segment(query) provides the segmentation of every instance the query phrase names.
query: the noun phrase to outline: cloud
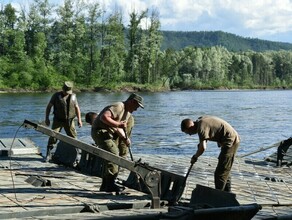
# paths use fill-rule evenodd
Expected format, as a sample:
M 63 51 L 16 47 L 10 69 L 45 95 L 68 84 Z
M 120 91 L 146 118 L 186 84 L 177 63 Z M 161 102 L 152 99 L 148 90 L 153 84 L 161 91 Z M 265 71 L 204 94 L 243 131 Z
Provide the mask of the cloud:
M 134 11 L 140 13 L 146 9 L 153 10 L 158 10 L 162 30 L 183 31 L 213 31 L 220 30 L 246 37 L 254 37 L 264 39 L 292 42 L 292 0 L 99 0 L 101 6 L 106 10 L 108 14 L 112 13 L 116 10 L 123 12 L 123 20 L 126 27 L 129 23 L 129 14 Z M 23 3 L 28 1 L 22 0 L 9 0 L 9 2 L 14 2 Z M 52 0 L 49 2 L 62 4 L 63 1 Z M 98 0 L 85 0 L 85 2 L 95 2 Z
M 252 1 L 238 1 L 238 3 L 230 4 L 229 11 L 233 10 L 241 17 L 243 28 L 249 30 L 256 35 L 263 36 L 267 34 L 269 35 L 283 32 L 292 31 L 292 2 L 288 0 L 283 0 L 279 1 L 273 0 L 267 0 L 263 1 L 263 0 Z
M 154 7 L 159 10 L 161 26 L 163 30 L 181 31 L 220 30 L 233 33 L 244 36 L 249 37 L 267 38 L 287 33 L 292 31 L 292 0 L 243 0 L 239 1 L 235 0 L 131 0 L 120 0 L 114 1 L 112 0 L 108 6 L 112 8 L 113 4 L 118 5 L 126 11 L 130 13 L 134 8 L 137 12 Z

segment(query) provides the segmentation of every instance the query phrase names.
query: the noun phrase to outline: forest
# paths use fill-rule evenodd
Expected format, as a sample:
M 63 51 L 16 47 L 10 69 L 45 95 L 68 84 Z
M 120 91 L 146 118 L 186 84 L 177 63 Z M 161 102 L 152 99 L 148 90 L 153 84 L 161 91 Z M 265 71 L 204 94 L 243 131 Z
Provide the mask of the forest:
M 98 3 L 85 3 L 80 0 L 65 0 L 62 5 L 51 5 L 48 0 L 35 0 L 26 7 L 14 8 L 11 4 L 1 5 L 0 18 L 0 90 L 15 89 L 23 89 L 31 91 L 42 91 L 60 88 L 63 81 L 70 80 L 80 89 L 107 89 L 112 90 L 130 87 L 142 90 L 193 89 L 241 89 L 292 88 L 292 50 L 273 50 L 257 51 L 248 49 L 244 51 L 236 51 L 228 49 L 228 45 L 187 45 L 180 49 L 175 49 L 170 43 L 166 46 L 161 47 L 164 42 L 164 35 L 160 28 L 159 13 L 157 9 L 141 11 L 133 11 L 129 14 L 123 14 L 119 9 L 110 14 L 105 13 L 106 9 L 102 8 Z M 122 21 L 125 16 L 129 16 L 129 23 L 126 27 Z
M 180 31 L 162 31 L 163 36 L 162 49 L 172 48 L 176 50 L 180 50 L 188 46 L 206 47 L 210 47 L 219 45 L 225 47 L 230 51 L 238 52 L 242 51 L 246 51 L 250 50 L 258 52 L 263 52 L 269 50 L 277 51 L 282 50 L 292 50 L 292 43 L 280 42 L 273 41 L 263 40 L 256 38 L 249 38 L 243 37 L 233 34 L 221 31 L 190 31 L 186 32 Z

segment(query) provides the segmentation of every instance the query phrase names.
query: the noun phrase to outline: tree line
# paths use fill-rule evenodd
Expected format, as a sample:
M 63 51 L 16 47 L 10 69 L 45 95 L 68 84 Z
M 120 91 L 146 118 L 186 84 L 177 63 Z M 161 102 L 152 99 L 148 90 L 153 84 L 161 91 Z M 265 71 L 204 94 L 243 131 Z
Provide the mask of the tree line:
M 139 12 L 133 11 L 129 14 L 129 24 L 125 27 L 123 23 L 124 12 L 117 10 L 110 14 L 105 13 L 105 9 L 98 3 L 85 3 L 80 0 L 65 0 L 62 5 L 54 6 L 47 0 L 34 0 L 27 9 L 23 6 L 17 11 L 11 4 L 1 5 L 0 18 L 0 89 L 15 88 L 21 88 L 33 90 L 44 90 L 52 88 L 59 88 L 63 80 L 72 80 L 79 88 L 107 88 L 111 89 L 126 85 L 162 88 L 189 88 L 194 89 L 223 88 L 243 88 L 292 87 L 292 52 L 287 50 L 259 52 L 252 51 L 232 52 L 221 46 L 202 47 L 188 46 L 180 50 L 175 50 L 170 46 L 162 51 L 163 35 L 160 29 L 159 13 L 157 9 L 147 10 Z
M 282 50 L 292 50 L 292 43 L 278 42 L 258 39 L 256 38 L 247 38 L 243 37 L 233 34 L 221 31 L 190 31 L 186 32 L 180 31 L 162 31 L 163 36 L 162 49 L 166 49 L 170 47 L 176 50 L 180 50 L 188 46 L 193 45 L 199 47 L 210 47 L 219 45 L 225 47 L 230 51 L 236 52 L 252 50 L 258 52 L 263 52 L 269 50 L 277 51 Z

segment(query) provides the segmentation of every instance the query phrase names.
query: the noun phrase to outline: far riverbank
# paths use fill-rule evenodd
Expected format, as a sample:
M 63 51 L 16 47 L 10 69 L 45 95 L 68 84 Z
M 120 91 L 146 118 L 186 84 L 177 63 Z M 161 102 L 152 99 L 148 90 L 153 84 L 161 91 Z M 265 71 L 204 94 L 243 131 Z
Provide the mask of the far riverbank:
M 173 88 L 157 86 L 137 85 L 134 86 L 130 85 L 119 86 L 108 88 L 110 87 L 86 87 L 80 86 L 76 85 L 73 89 L 75 93 L 86 92 L 158 92 L 181 91 L 206 91 L 211 90 L 209 91 L 232 90 L 249 90 L 253 91 L 260 90 L 291 90 L 292 88 L 280 87 L 258 87 L 248 88 L 244 87 L 232 88 L 224 87 L 214 88 L 208 87 L 194 88 L 190 87 L 178 88 Z M 61 86 L 58 88 L 48 88 L 41 90 L 36 90 L 25 88 L 0 88 L 0 93 L 52 93 L 60 90 Z

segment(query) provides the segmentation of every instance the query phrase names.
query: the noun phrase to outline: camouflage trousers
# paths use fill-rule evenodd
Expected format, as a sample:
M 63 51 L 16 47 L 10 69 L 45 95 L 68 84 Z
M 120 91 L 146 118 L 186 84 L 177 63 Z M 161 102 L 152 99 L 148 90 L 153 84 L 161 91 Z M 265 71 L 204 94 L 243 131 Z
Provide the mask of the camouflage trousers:
M 92 137 L 97 145 L 99 147 L 118 156 L 120 156 L 126 158 L 128 154 L 129 150 L 128 146 L 118 137 L 109 133 L 106 129 L 99 129 L 101 130 L 93 131 L 92 129 L 92 134 L 91 132 Z M 119 171 L 119 166 L 114 163 L 113 162 L 104 160 L 103 163 L 103 177 L 110 176 L 117 176 Z M 126 131 L 127 135 L 127 137 L 131 138 L 131 133 L 134 123 L 133 117 L 128 120 Z
M 68 136 L 75 138 L 77 137 L 77 133 L 75 128 L 75 124 L 73 119 L 71 119 L 64 121 L 59 121 L 54 119 L 52 125 L 51 129 L 57 132 L 60 132 L 63 127 L 65 131 Z M 57 139 L 52 137 L 50 137 L 48 141 L 48 146 L 52 146 L 57 143 Z

